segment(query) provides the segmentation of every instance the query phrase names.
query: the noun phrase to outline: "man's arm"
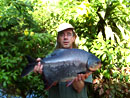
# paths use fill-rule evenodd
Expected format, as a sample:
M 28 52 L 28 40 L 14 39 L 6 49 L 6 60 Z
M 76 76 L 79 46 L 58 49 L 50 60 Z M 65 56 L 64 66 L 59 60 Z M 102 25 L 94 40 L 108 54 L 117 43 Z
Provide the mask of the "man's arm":
M 85 74 L 79 74 L 75 79 L 75 80 L 72 85 L 73 85 L 73 87 L 79 94 L 84 87 L 85 85 L 84 79 L 85 81 L 86 77 L 87 79 L 89 75 L 93 73 L 92 72 L 88 72 Z

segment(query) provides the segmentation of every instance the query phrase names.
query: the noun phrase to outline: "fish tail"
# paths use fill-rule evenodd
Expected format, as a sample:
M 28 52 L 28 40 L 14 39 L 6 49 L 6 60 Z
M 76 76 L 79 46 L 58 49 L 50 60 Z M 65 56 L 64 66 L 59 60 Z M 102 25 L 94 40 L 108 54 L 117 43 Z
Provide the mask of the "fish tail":
M 36 60 L 30 56 L 28 55 L 24 56 L 26 57 L 29 63 L 33 63 L 37 61 Z
M 26 57 L 29 63 L 23 70 L 21 74 L 21 77 L 24 77 L 25 76 L 32 71 L 33 71 L 34 67 L 36 64 L 37 63 L 35 59 L 27 55 L 26 56 Z

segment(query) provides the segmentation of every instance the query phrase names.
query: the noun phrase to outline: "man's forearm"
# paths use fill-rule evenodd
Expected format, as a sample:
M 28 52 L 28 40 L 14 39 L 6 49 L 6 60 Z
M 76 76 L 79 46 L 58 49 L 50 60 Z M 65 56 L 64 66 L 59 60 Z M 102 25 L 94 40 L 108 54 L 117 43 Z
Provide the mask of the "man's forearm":
M 83 88 L 84 88 L 85 84 L 84 80 L 87 79 L 90 74 L 92 74 L 92 72 L 86 72 L 86 74 L 80 74 L 78 75 L 73 83 L 73 87 L 79 94 L 80 92 Z

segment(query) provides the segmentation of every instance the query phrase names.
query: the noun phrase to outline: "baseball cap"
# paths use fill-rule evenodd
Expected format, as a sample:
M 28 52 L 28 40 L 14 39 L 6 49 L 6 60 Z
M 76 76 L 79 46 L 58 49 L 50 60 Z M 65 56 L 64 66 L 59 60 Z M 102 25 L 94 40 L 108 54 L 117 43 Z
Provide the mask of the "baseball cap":
M 67 23 L 63 23 L 61 24 L 60 24 L 57 30 L 57 32 L 61 32 L 62 31 L 70 28 L 74 29 L 74 28 L 71 24 Z

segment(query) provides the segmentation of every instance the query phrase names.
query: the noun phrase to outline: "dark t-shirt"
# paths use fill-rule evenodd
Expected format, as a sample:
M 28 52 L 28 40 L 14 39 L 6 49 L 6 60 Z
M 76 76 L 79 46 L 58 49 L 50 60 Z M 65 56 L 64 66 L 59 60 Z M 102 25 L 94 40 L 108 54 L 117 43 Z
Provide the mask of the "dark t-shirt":
M 71 84 L 69 87 L 66 87 L 66 83 L 65 82 L 61 82 L 57 85 L 50 88 L 48 92 L 49 93 L 49 97 L 47 98 L 88 98 L 87 93 L 86 81 L 87 82 L 92 83 L 92 75 L 90 75 L 85 81 L 85 85 L 81 92 L 79 93 L 76 92 L 72 86 Z

